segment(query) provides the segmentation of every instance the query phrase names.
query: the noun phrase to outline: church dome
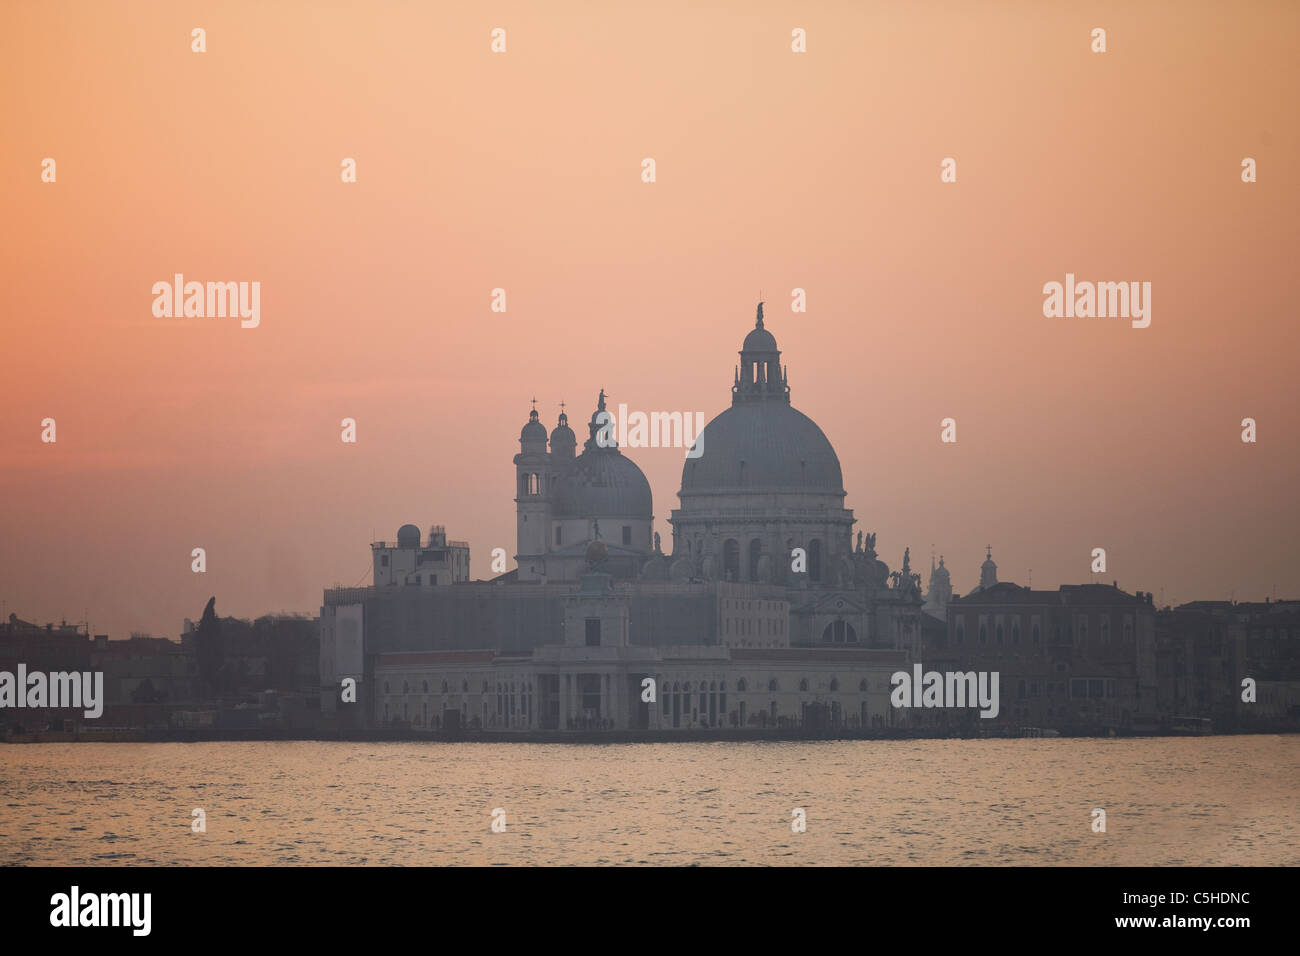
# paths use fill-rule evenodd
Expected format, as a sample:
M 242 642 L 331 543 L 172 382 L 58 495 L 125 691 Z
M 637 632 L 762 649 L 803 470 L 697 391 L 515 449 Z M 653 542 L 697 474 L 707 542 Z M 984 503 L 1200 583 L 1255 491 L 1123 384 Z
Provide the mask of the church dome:
M 652 515 L 652 497 L 649 483 L 638 466 L 615 449 L 600 449 L 595 452 L 589 449 L 583 452 L 558 479 L 552 512 L 555 517 L 597 517 L 610 516 L 649 519 Z
M 777 343 L 771 332 L 762 327 L 757 327 L 748 333 L 742 344 L 742 352 L 779 352 Z
M 544 445 L 548 437 L 545 426 L 540 423 L 538 414 L 535 408 L 530 411 L 529 420 L 521 431 L 520 442 L 532 442 L 541 441 Z
M 578 517 L 588 518 L 611 517 L 647 519 L 652 518 L 652 495 L 648 481 L 639 467 L 621 453 L 616 443 L 603 447 L 597 440 L 597 435 L 606 419 L 601 415 L 606 411 L 603 390 L 589 426 L 591 436 L 585 444 L 584 450 L 558 477 L 552 513 L 555 518 Z
M 561 412 L 557 426 L 550 434 L 550 445 L 552 453 L 572 456 L 576 447 L 576 435 L 568 423 L 567 413 Z
M 774 336 L 764 325 L 763 302 L 758 303 L 755 324 L 744 339 L 732 391 L 732 406 L 714 418 L 700 434 L 701 455 L 687 460 L 682 472 L 681 495 L 683 499 L 693 494 L 795 492 L 844 496 L 841 466 L 831 443 L 814 421 L 791 406 L 789 386 Z
M 779 491 L 826 493 L 844 496 L 841 466 L 831 443 L 814 421 L 788 404 L 775 402 L 737 403 L 714 418 L 702 432 L 702 454 L 696 459 L 687 459 L 683 470 L 681 487 L 682 495 L 742 490 L 746 492 Z

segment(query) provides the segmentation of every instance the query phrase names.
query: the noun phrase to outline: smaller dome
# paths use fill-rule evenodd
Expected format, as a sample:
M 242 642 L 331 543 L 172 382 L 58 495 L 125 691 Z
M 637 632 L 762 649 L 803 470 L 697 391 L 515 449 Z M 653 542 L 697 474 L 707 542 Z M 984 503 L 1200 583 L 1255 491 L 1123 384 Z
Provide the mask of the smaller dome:
M 520 441 L 540 441 L 545 443 L 547 439 L 547 432 L 544 425 L 540 423 L 537 411 L 534 409 L 530 411 L 529 420 L 521 430 Z
M 412 524 L 405 524 L 398 529 L 397 536 L 397 547 L 404 549 L 414 549 L 420 546 L 421 533 L 419 528 Z
M 576 435 L 568 423 L 568 414 L 561 412 L 557 426 L 551 433 L 550 440 L 553 452 L 563 447 L 571 450 L 576 448 Z
M 987 589 L 998 583 L 997 576 L 997 566 L 991 557 L 991 547 L 988 550 L 988 556 L 981 566 L 980 582 L 977 591 Z
M 749 352 L 775 352 L 779 351 L 775 338 L 767 329 L 759 327 L 750 331 L 743 342 L 742 351 Z

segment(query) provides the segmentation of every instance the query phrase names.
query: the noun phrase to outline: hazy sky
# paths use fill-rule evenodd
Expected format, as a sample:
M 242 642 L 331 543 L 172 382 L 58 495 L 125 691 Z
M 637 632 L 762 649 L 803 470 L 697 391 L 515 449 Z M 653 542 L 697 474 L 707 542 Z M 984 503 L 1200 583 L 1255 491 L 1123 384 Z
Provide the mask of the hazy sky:
M 513 454 L 534 393 L 548 429 L 564 400 L 581 435 L 599 389 L 639 410 L 722 411 L 759 292 L 788 367 L 794 405 L 820 423 L 841 457 L 849 506 L 892 568 L 907 547 L 927 571 L 931 545 L 946 556 L 958 591 L 971 589 L 989 543 L 1004 579 L 1047 587 L 1090 580 L 1091 549 L 1106 547 L 1109 580 L 1172 600 L 1300 596 L 1295 305 L 1300 7 L 1295 4 L 789 3 L 239 3 L 5 3 L 0 10 L 0 310 L 0 601 L 27 620 L 89 619 L 95 632 L 176 635 L 213 594 L 223 615 L 319 609 L 322 587 L 369 583 L 369 543 L 408 521 L 471 541 L 474 576 L 488 577 L 491 548 L 515 549 Z M 1152 325 L 1135 330 L 1126 319 L 1043 318 L 1043 284 L 1077 278 L 1152 283 Z M 260 281 L 261 326 L 229 318 L 153 318 L 151 287 L 179 272 L 196 281 Z M 657 528 L 667 545 L 682 463 L 681 450 L 631 450 L 652 483 Z M 358 444 L 340 442 L 341 418 L 358 420 Z M 939 442 L 941 418 L 957 419 L 957 444 Z M 208 573 L 191 573 L 191 548 L 207 549 Z M 1241 182 L 1242 158 L 1258 161 L 1258 183 Z M 356 158 L 358 183 L 340 182 L 343 158 Z M 490 52 L 492 28 L 506 29 L 507 53 Z M 1258 443 L 1240 441 L 1245 416 L 1257 419 Z M 944 157 L 957 160 L 957 183 L 939 181 Z M 57 419 L 57 443 L 40 442 L 44 417 Z M 207 53 L 191 53 L 192 28 L 206 29 Z M 489 311 L 495 287 L 507 289 L 507 313 Z M 790 312 L 793 288 L 806 289 L 808 312 Z M 1093 27 L 1106 29 L 1107 53 L 1091 53 Z M 641 182 L 642 158 L 656 159 L 657 182 Z M 807 53 L 790 51 L 794 28 L 807 30 Z M 41 182 L 43 158 L 56 159 L 57 182 Z

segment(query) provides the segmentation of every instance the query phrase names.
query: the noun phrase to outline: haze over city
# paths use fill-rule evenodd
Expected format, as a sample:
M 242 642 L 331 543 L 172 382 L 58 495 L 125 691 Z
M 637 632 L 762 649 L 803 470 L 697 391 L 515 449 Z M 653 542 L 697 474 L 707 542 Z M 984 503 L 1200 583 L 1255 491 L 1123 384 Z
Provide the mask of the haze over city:
M 370 543 L 409 521 L 471 542 L 473 577 L 489 577 L 492 548 L 515 552 L 513 455 L 533 397 L 548 429 L 563 402 L 576 425 L 589 419 L 599 389 L 633 409 L 717 413 L 727 406 L 737 346 L 761 294 L 788 367 L 794 401 L 835 444 L 851 509 L 891 566 L 944 554 L 957 592 L 970 591 L 990 543 L 1003 580 L 1046 587 L 1099 579 L 1162 601 L 1298 596 L 1295 327 L 1289 282 L 1297 252 L 1297 81 L 1288 65 L 1300 16 L 1293 4 L 1257 4 L 1247 19 L 1224 7 L 1172 5 L 1105 9 L 1106 55 L 1088 50 L 1095 11 L 833 4 L 797 13 L 810 53 L 790 56 L 791 10 L 759 2 L 744 17 L 670 3 L 663 14 L 592 8 L 580 20 L 509 2 L 491 11 L 318 9 L 306 20 L 288 8 L 188 9 L 153 3 L 128 8 L 12 6 L 3 13 L 1 190 L 6 208 L 0 346 L 8 359 L 0 413 L 0 598 L 25 620 L 88 620 L 96 633 L 172 636 L 215 595 L 222 615 L 319 610 L 323 587 L 369 582 Z M 1042 286 L 1069 273 L 1084 279 L 1151 282 L 1155 318 L 1147 329 L 1116 318 L 1044 318 Z M 151 286 L 180 272 L 198 281 L 259 281 L 261 324 L 245 330 L 237 318 L 155 319 Z M 683 462 L 681 449 L 628 449 L 653 487 L 655 527 L 667 539 Z M 509 27 L 509 54 L 493 58 L 485 38 L 498 21 Z M 176 40 L 202 20 L 209 44 L 202 58 Z M 1106 548 L 1108 572 L 1090 574 L 1092 548 Z M 357 444 L 340 442 L 342 418 L 357 420 Z M 41 158 L 57 159 L 57 183 L 41 182 Z M 339 182 L 343 158 L 356 158 L 357 183 Z M 1241 182 L 1242 157 L 1258 161 L 1258 182 Z M 939 442 L 943 418 L 957 420 L 957 443 Z M 957 182 L 939 181 L 944 157 L 957 159 Z M 207 573 L 191 572 L 192 548 L 206 548 Z M 1241 442 L 1242 418 L 1258 422 L 1258 442 Z M 58 421 L 57 443 L 40 442 L 45 417 Z M 657 181 L 641 182 L 642 158 L 656 159 Z M 794 288 L 806 290 L 807 313 L 790 312 Z M 494 288 L 508 292 L 507 312 L 490 311 Z

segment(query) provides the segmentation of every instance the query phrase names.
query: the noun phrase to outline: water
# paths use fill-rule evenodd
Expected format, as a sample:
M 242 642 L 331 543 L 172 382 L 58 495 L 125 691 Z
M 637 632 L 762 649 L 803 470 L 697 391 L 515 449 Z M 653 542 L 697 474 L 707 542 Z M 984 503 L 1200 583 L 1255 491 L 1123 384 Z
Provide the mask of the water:
M 0 864 L 245 864 L 867 864 L 1300 865 L 1300 737 L 1293 735 L 1146 739 L 965 740 L 587 745 L 358 743 L 53 744 L 0 746 Z M 1107 833 L 1090 832 L 1093 807 L 1107 810 Z M 491 833 L 490 814 L 498 806 L 506 811 L 506 832 Z M 807 832 L 791 833 L 791 810 L 805 808 Z M 192 809 L 205 809 L 207 833 L 191 832 Z

